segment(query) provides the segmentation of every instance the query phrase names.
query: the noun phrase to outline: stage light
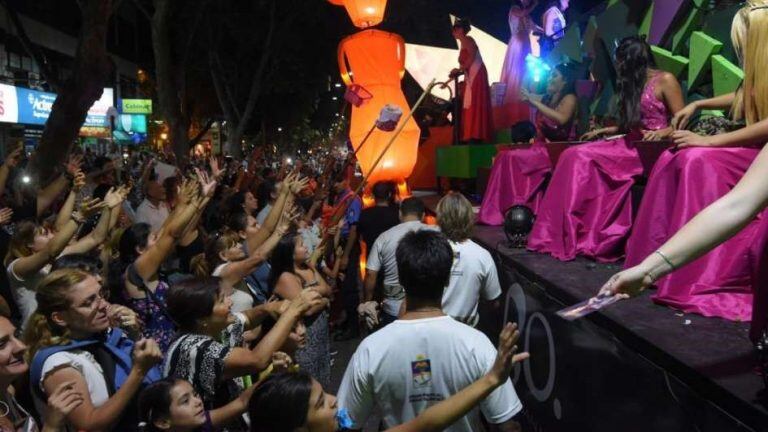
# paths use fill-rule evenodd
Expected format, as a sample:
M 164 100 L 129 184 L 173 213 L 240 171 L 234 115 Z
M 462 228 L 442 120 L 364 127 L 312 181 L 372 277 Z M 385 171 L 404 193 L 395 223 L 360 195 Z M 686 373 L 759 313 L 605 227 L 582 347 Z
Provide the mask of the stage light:
M 542 77 L 548 74 L 551 69 L 551 67 L 546 63 L 538 57 L 528 54 L 526 57 L 526 66 L 528 73 L 531 77 L 533 81 L 537 83 L 541 81 Z

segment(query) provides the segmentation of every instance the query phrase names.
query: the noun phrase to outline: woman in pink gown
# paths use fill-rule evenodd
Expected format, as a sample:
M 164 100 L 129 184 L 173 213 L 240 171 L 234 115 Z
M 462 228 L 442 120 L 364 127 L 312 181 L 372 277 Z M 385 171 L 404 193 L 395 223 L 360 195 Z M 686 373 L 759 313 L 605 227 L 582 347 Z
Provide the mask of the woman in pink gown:
M 461 126 L 462 124 L 461 140 L 469 142 L 475 141 L 488 143 L 492 141 L 493 136 L 492 115 L 488 75 L 477 45 L 473 38 L 467 35 L 471 28 L 469 21 L 465 19 L 458 19 L 453 26 L 453 35 L 460 43 L 461 48 L 459 58 L 460 70 L 465 73 L 464 89 L 462 99 Z M 454 69 L 452 75 L 459 71 Z
M 611 262 L 622 258 L 626 240 L 632 225 L 632 205 L 630 191 L 637 177 L 642 174 L 643 168 L 637 150 L 631 143 L 641 139 L 663 139 L 673 131 L 668 122 L 669 116 L 683 107 L 682 93 L 679 84 L 673 75 L 653 69 L 652 56 L 649 45 L 641 38 L 632 36 L 622 40 L 616 50 L 616 55 L 619 125 L 588 133 L 584 138 L 591 138 L 604 133 L 612 134 L 620 132 L 625 134 L 603 140 L 571 147 L 561 155 L 541 204 L 528 244 L 530 250 L 549 254 L 560 260 L 570 260 L 581 255 L 603 262 Z
M 675 233 L 698 213 L 734 188 L 759 153 L 762 145 L 747 146 L 715 147 L 729 143 L 700 139 L 691 133 L 677 133 L 698 142 L 698 146 L 665 151 L 654 166 L 627 247 L 626 267 L 632 267 L 641 263 L 645 257 L 657 250 Z M 739 321 L 751 320 L 753 292 L 768 236 L 768 214 L 764 210 L 738 234 L 687 266 L 658 280 L 654 301 L 687 312 Z M 740 91 L 723 97 L 694 102 L 682 110 L 673 120 L 673 126 L 684 128 L 688 117 L 700 108 L 735 108 L 730 111 L 735 120 L 743 119 L 743 93 Z M 732 29 L 733 46 L 738 53 L 743 46 L 746 33 L 745 17 L 748 12 L 746 8 L 735 16 Z
M 552 171 L 552 164 L 547 150 L 543 143 L 549 141 L 566 141 L 575 139 L 575 122 L 577 102 L 574 86 L 575 81 L 571 68 L 565 65 L 559 65 L 551 72 L 547 87 L 547 93 L 541 101 L 525 92 L 521 96 L 537 108 L 536 121 L 537 136 L 533 145 L 526 149 L 513 149 L 500 152 L 495 159 L 478 217 L 479 222 L 490 225 L 502 225 L 505 211 L 515 205 L 527 205 L 535 214 L 538 210 L 539 204 L 544 192 L 544 184 Z
M 513 0 L 509 13 L 510 37 L 501 75 L 500 82 L 506 85 L 502 106 L 495 113 L 494 123 L 497 128 L 511 126 L 518 122 L 530 119 L 530 111 L 528 105 L 520 99 L 520 93 L 526 73 L 526 58 L 531 52 L 529 32 L 535 27 L 528 14 L 538 5 L 538 0 Z

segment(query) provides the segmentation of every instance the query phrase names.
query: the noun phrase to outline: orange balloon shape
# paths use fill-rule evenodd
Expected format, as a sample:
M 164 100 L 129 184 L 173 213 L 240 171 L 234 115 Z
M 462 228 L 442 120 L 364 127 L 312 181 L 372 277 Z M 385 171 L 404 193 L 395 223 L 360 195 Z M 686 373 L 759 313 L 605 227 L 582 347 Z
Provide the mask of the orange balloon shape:
M 377 25 L 383 21 L 385 10 L 386 10 L 387 0 L 327 0 L 333 4 L 345 7 L 354 25 L 360 28 L 366 28 Z
M 369 175 L 368 184 L 372 186 L 376 181 L 387 180 L 401 181 L 410 176 L 417 159 L 420 130 L 413 118 L 409 119 L 401 133 L 372 172 L 373 165 L 395 132 L 386 132 L 376 129 L 361 147 L 362 141 L 376 121 L 383 106 L 387 104 L 394 104 L 401 108 L 403 112 L 400 122 L 403 122 L 410 112 L 410 108 L 401 89 L 401 80 L 404 74 L 405 54 L 404 40 L 398 35 L 377 30 L 367 30 L 345 38 L 339 45 L 338 58 L 342 79 L 348 85 L 357 84 L 362 86 L 372 94 L 372 98 L 359 107 L 352 107 L 350 138 L 355 149 L 359 149 L 357 157 L 364 175 Z

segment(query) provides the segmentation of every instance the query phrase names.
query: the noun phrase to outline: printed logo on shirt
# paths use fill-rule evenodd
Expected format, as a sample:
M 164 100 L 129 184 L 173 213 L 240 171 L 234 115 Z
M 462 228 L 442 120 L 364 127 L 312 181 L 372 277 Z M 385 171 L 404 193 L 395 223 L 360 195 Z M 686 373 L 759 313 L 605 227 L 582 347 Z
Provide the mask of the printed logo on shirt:
M 461 251 L 454 251 L 454 258 L 451 272 L 451 276 L 455 276 L 459 277 L 463 276 L 463 271 L 459 269 Z
M 414 384 L 417 386 L 425 386 L 430 384 L 432 379 L 431 370 L 431 364 L 430 359 L 424 358 L 426 357 L 422 355 L 418 355 L 415 362 L 411 362 L 412 375 Z

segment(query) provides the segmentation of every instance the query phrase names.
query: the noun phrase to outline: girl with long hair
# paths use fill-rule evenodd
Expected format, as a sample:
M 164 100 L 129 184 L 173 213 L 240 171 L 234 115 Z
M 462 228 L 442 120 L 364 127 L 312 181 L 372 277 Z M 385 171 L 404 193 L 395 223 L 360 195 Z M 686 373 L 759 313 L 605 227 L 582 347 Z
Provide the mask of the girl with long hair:
M 310 375 L 305 372 L 276 374 L 269 377 L 254 391 L 249 403 L 249 412 L 251 420 L 251 432 L 333 432 L 347 429 L 350 420 L 342 408 L 338 407 L 336 397 L 325 392 L 323 386 Z M 415 418 L 401 425 L 386 429 L 387 432 L 432 432 L 443 431 L 463 416 L 489 395 L 499 386 L 508 381 L 513 365 L 529 357 L 527 353 L 516 354 L 517 348 L 515 344 L 520 336 L 514 325 L 510 323 L 505 326 L 499 338 L 499 347 L 496 360 L 491 369 L 481 378 L 451 397 L 430 407 Z
M 535 142 L 530 148 L 507 150 L 499 153 L 494 162 L 478 217 L 479 222 L 490 225 L 499 225 L 503 223 L 505 211 L 515 205 L 526 205 L 536 213 L 544 192 L 544 184 L 552 172 L 552 164 L 547 150 L 543 143 L 549 141 L 565 141 L 575 139 L 575 119 L 577 111 L 577 99 L 575 93 L 575 72 L 572 66 L 565 64 L 555 66 L 550 74 L 545 95 L 541 97 L 522 90 L 520 97 L 537 109 L 536 118 L 537 134 Z
M 45 415 L 47 410 L 43 403 L 48 396 L 55 394 L 62 385 L 67 384 L 82 397 L 82 403 L 66 415 L 66 422 L 76 430 L 107 430 L 113 426 L 118 430 L 133 430 L 137 422 L 131 405 L 141 386 L 160 378 L 160 371 L 155 366 L 163 356 L 156 342 L 151 339 L 140 339 L 135 343 L 118 327 L 134 327 L 138 325 L 136 315 L 126 308 L 114 308 L 102 296 L 102 287 L 92 275 L 76 269 L 60 269 L 46 276 L 37 288 L 38 309 L 24 335 L 25 342 L 30 346 L 31 365 L 30 378 L 32 392 L 39 412 Z
M 585 138 L 591 139 L 603 134 L 623 134 L 598 141 L 569 147 L 560 157 L 540 206 L 534 226 L 528 240 L 528 249 L 549 254 L 560 260 L 572 260 L 579 254 L 605 263 L 615 261 L 623 257 L 625 242 L 632 225 L 632 204 L 630 192 L 636 178 L 642 174 L 643 168 L 638 152 L 632 143 L 641 139 L 654 140 L 666 138 L 672 131 L 668 119 L 684 106 L 680 84 L 672 74 L 655 69 L 650 47 L 643 38 L 633 36 L 622 39 L 616 50 L 616 59 L 618 102 L 618 125 L 587 133 Z
M 309 289 L 315 290 L 325 298 L 331 298 L 331 289 L 318 269 L 316 260 L 311 260 L 303 241 L 303 237 L 297 232 L 291 232 L 282 238 L 275 249 L 271 259 L 270 286 L 274 287 L 274 293 L 279 299 L 292 300 L 300 296 L 303 291 Z M 310 316 L 307 325 L 306 345 L 296 352 L 295 360 L 301 369 L 308 372 L 322 383 L 330 385 L 330 340 L 328 316 L 328 312 L 319 307 L 309 312 Z
M 763 147 L 748 170 L 731 191 L 704 209 L 667 241 L 638 264 L 615 275 L 601 288 L 602 295 L 619 294 L 634 294 L 653 285 L 657 280 L 694 261 L 737 234 L 768 206 L 768 184 L 765 174 L 768 170 L 768 149 Z M 745 53 L 744 108 L 748 126 L 736 131 L 710 137 L 696 137 L 687 132 L 674 135 L 675 142 L 688 145 L 695 143 L 737 143 L 741 145 L 764 143 L 768 137 L 768 91 L 766 81 L 758 78 L 758 74 L 768 65 L 768 54 L 764 48 L 768 40 L 768 0 L 751 0 L 747 5 L 748 33 Z M 759 279 L 755 282 L 749 338 L 754 342 L 761 338 L 768 338 L 768 286 L 766 282 L 766 266 L 758 267 Z M 758 242 L 765 242 L 765 233 L 762 238 Z
M 721 147 L 713 146 L 682 146 L 662 153 L 651 174 L 627 246 L 626 268 L 633 267 L 656 250 L 686 223 L 707 206 L 726 194 L 737 184 L 759 153 L 762 145 Z M 654 301 L 683 311 L 747 322 L 751 316 L 755 278 L 763 260 L 763 253 L 768 237 L 768 215 L 764 212 L 737 235 L 687 267 L 656 281 L 657 292 L 653 297 Z M 749 24 L 749 6 L 743 8 L 735 15 L 732 27 L 733 44 L 740 59 Z M 716 101 L 739 110 L 742 106 L 743 92 Z M 733 119 L 743 118 L 743 112 L 731 111 Z M 757 66 L 751 61 L 746 61 L 750 68 Z M 705 101 L 701 104 L 712 106 L 712 101 Z
M 325 304 L 318 293 L 309 290 L 290 302 L 272 302 L 238 313 L 231 313 L 232 301 L 218 278 L 193 278 L 172 285 L 167 300 L 168 311 L 180 330 L 166 353 L 162 375 L 187 380 L 201 396 L 205 407 L 209 410 L 223 406 L 239 396 L 245 387 L 241 377 L 259 373 L 269 367 L 274 353 L 282 346 L 295 324 L 309 310 Z M 258 326 L 268 317 L 277 318 L 277 322 L 252 350 L 243 347 L 243 333 Z M 243 428 L 239 419 L 233 428 Z
M 139 424 L 141 432 L 211 432 L 222 427 L 247 411 L 248 402 L 256 386 L 252 386 L 245 390 L 236 398 L 222 407 L 210 410 L 205 409 L 203 401 L 192 385 L 184 379 L 166 378 L 151 385 L 144 390 L 139 397 Z

